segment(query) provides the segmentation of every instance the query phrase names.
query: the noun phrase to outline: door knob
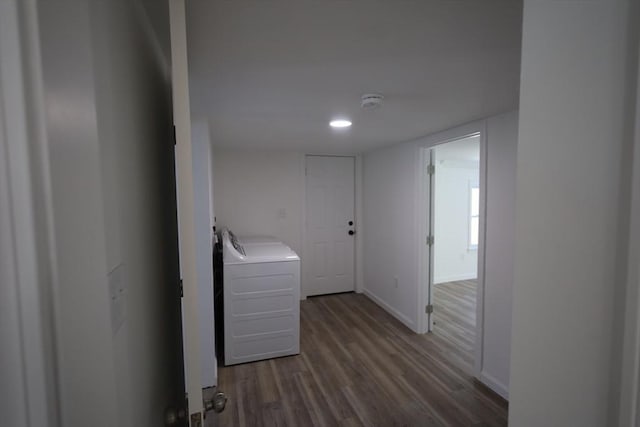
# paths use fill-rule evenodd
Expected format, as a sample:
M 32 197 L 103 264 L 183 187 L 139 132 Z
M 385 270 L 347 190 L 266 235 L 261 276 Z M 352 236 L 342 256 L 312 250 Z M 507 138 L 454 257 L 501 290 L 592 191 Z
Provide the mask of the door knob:
M 348 233 L 350 235 L 354 235 L 355 233 L 355 231 L 353 230 L 349 230 Z

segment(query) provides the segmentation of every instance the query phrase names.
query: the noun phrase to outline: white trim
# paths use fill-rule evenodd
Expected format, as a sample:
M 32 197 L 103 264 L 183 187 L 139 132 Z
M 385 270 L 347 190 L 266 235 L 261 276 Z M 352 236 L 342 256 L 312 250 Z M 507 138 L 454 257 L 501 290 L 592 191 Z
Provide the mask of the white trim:
M 478 264 L 477 275 L 476 322 L 476 335 L 474 361 L 474 373 L 482 382 L 482 374 L 484 363 L 484 330 L 485 286 L 486 246 L 487 206 L 486 202 L 489 189 L 487 188 L 488 138 L 487 120 L 484 120 L 480 129 L 480 167 L 479 171 L 480 203 L 479 239 L 477 260 Z
M 418 146 L 416 151 L 414 167 L 415 171 L 415 187 L 418 194 L 417 197 L 415 220 L 415 226 L 417 238 L 413 245 L 419 249 L 415 252 L 417 257 L 416 261 L 418 268 L 418 281 L 417 288 L 418 294 L 416 300 L 417 305 L 416 310 L 417 316 L 416 320 L 417 326 L 415 332 L 419 334 L 426 333 L 431 329 L 430 318 L 428 315 L 424 315 L 425 308 L 430 302 L 430 294 L 424 285 L 428 279 L 429 275 L 428 267 L 432 264 L 430 261 L 424 262 L 422 261 L 430 258 L 431 252 L 426 244 L 426 240 L 430 232 L 430 221 L 431 215 L 428 214 L 430 194 L 430 186 L 425 184 L 428 178 L 427 167 L 431 162 L 431 155 L 430 151 Z M 420 220 L 425 217 L 427 220 Z
M 627 251 L 627 266 L 625 290 L 625 305 L 620 382 L 620 396 L 619 405 L 617 409 L 618 423 L 619 427 L 635 425 L 640 425 L 640 287 L 640 70 L 640 61 L 636 69 L 637 75 L 636 86 L 635 123 L 632 161 L 631 184 L 629 190 L 630 200 L 629 229 Z
M 507 401 L 509 397 L 508 387 L 506 386 L 489 374 L 482 372 L 477 378 L 488 387 L 494 391 L 499 395 Z
M 430 316 L 425 313 L 424 307 L 431 302 L 431 294 L 432 288 L 430 284 L 433 279 L 424 261 L 430 256 L 430 248 L 425 244 L 429 231 L 428 223 L 432 221 L 429 211 L 429 199 L 431 195 L 424 182 L 427 158 L 430 154 L 431 149 L 438 145 L 476 135 L 480 137 L 480 221 L 478 255 L 476 322 L 476 341 L 474 347 L 474 376 L 482 381 L 483 352 L 484 296 L 485 276 L 484 278 L 486 216 L 487 178 L 487 118 L 426 137 L 417 141 L 419 149 L 416 164 L 416 174 L 418 194 L 416 208 L 416 226 L 418 239 L 416 244 L 418 257 L 418 273 L 419 283 L 424 285 L 418 286 L 418 292 L 417 299 L 418 303 L 419 325 L 418 332 L 423 333 L 429 331 L 430 325 Z M 421 220 L 428 217 L 427 221 Z
M 12 378 L 22 382 L 18 384 L 7 383 L 9 393 L 14 393 L 22 388 L 24 395 L 15 397 L 23 400 L 25 413 L 19 413 L 20 407 L 2 408 L 4 415 L 12 425 L 53 427 L 61 425 L 59 407 L 55 339 L 56 333 L 54 289 L 55 285 L 54 262 L 51 244 L 53 237 L 51 201 L 48 178 L 48 154 L 46 148 L 46 134 L 44 125 L 43 96 L 37 10 L 35 0 L 8 0 L 0 2 L 0 150 L 2 197 L 2 216 L 5 220 L 0 226 L 0 250 L 10 258 L 12 274 L 6 282 L 2 279 L 3 292 L 13 290 L 15 317 L 10 329 L 1 328 L 3 344 L 11 347 L 21 362 L 22 373 L 13 372 Z M 13 339 L 5 341 L 5 333 L 11 333 Z
M 363 289 L 363 293 L 373 301 L 395 317 L 397 319 L 414 332 L 419 333 L 414 322 L 407 316 L 397 310 L 391 306 L 382 299 L 367 289 Z
M 435 193 L 433 190 L 435 183 L 435 176 L 428 173 L 427 167 L 435 167 L 435 152 L 429 148 L 427 153 L 422 149 L 424 159 L 421 164 L 422 171 L 421 174 L 422 178 L 420 182 L 422 189 L 419 194 L 423 194 L 425 199 L 426 206 L 421 205 L 426 213 L 426 218 L 423 216 L 418 218 L 423 227 L 426 227 L 426 235 L 430 235 L 435 237 L 435 217 L 434 213 L 435 201 Z M 433 305 L 433 286 L 431 286 L 435 272 L 435 245 L 426 247 L 427 256 L 419 259 L 419 264 L 424 264 L 418 268 L 426 275 L 426 282 L 420 281 L 427 284 L 427 299 L 426 304 Z M 423 332 L 432 332 L 434 324 L 434 317 L 432 312 L 426 315 L 426 328 Z M 418 313 L 425 313 L 421 306 Z
M 355 158 L 355 228 L 356 232 L 355 237 L 355 291 L 358 293 L 363 293 L 364 289 L 364 279 L 363 234 L 364 229 L 363 222 L 363 164 L 361 155 L 357 155 Z
M 306 300 L 308 295 L 307 291 L 308 287 L 307 274 L 307 263 L 305 262 L 306 256 L 305 257 L 306 249 L 306 214 L 306 156 L 303 152 L 300 156 L 299 160 L 300 164 L 299 177 L 300 192 L 301 196 L 300 200 L 301 206 L 301 219 L 300 228 L 301 226 L 300 234 L 301 238 L 299 250 L 299 254 L 301 261 L 301 285 L 300 300 Z

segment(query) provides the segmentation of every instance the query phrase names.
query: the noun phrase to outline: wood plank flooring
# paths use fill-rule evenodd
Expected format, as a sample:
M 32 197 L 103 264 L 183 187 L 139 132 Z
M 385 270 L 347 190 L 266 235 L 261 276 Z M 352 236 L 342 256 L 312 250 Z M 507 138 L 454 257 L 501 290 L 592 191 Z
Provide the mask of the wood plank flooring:
M 433 289 L 434 321 L 433 332 L 459 349 L 473 357 L 473 348 L 475 340 L 476 306 L 477 284 L 476 280 L 464 280 L 435 284 Z
M 229 396 L 226 410 L 220 414 L 208 414 L 205 426 L 505 426 L 507 422 L 507 402 L 474 380 L 470 375 L 473 358 L 468 346 L 456 331 L 463 330 L 469 319 L 455 319 L 456 310 L 451 309 L 448 318 L 457 321 L 449 328 L 442 327 L 430 334 L 417 335 L 363 295 L 350 293 L 311 298 L 301 303 L 301 355 L 219 368 L 219 388 Z

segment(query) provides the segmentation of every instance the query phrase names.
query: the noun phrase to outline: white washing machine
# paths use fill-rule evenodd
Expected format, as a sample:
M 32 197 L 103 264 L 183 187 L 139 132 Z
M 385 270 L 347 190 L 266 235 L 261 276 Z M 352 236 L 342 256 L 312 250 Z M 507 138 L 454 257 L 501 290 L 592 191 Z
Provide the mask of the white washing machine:
M 284 244 L 276 238 L 272 236 L 260 235 L 241 235 L 237 236 L 237 240 L 240 244 L 244 246 L 253 245 L 276 244 Z
M 222 241 L 224 296 L 224 364 L 229 365 L 290 355 L 299 354 L 300 348 L 299 342 L 300 324 L 299 310 L 300 304 L 300 259 L 296 253 L 283 243 L 276 240 L 265 241 L 261 238 L 257 243 L 243 242 L 226 229 L 221 232 Z

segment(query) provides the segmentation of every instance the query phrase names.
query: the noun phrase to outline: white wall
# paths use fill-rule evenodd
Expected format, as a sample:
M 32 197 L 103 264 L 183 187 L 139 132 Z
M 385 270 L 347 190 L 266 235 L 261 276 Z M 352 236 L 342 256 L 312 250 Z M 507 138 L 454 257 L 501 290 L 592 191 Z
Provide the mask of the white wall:
M 234 150 L 214 148 L 214 188 L 217 223 L 218 227 L 228 227 L 237 235 L 250 234 L 272 235 L 280 239 L 298 253 L 302 253 L 302 234 L 304 207 L 304 155 L 296 152 L 270 151 L 256 151 Z
M 509 389 L 510 377 L 511 334 L 512 316 L 512 301 L 515 237 L 516 174 L 518 143 L 518 111 L 505 114 L 492 117 L 487 120 L 487 133 L 488 137 L 487 158 L 486 228 L 484 273 L 485 289 L 483 296 L 484 303 L 483 318 L 483 347 L 481 376 L 505 397 Z
M 415 249 L 421 240 L 418 231 L 417 204 L 418 206 L 416 169 L 418 165 L 418 145 L 407 143 L 365 154 L 363 158 L 363 205 L 364 293 L 376 301 L 414 331 L 418 331 L 417 292 L 419 264 Z
M 618 236 L 627 234 L 620 221 L 627 201 L 620 198 L 621 188 L 627 187 L 629 147 L 631 142 L 625 131 L 635 112 L 625 104 L 636 95 L 629 81 L 636 78 L 637 26 L 630 32 L 629 22 L 638 16 L 629 12 L 631 1 L 617 0 L 602 2 L 555 2 L 524 0 L 524 16 L 518 164 L 514 299 L 512 345 L 510 426 L 617 426 L 608 416 L 616 411 L 609 397 L 618 394 L 611 381 L 612 356 L 620 351 L 612 346 L 621 329 L 613 325 L 617 310 L 613 300 L 622 284 L 619 279 L 620 261 L 627 258 Z
M 420 149 L 449 139 L 462 137 L 481 129 L 486 130 L 487 146 L 487 211 L 489 217 L 501 210 L 512 215 L 515 198 L 509 183 L 515 180 L 515 154 L 517 143 L 517 112 L 511 112 L 466 125 L 415 141 L 368 153 L 364 157 L 364 287 L 364 292 L 413 330 L 420 331 L 423 306 L 418 301 L 421 263 L 417 249 L 424 243 L 419 231 L 428 219 L 419 217 L 419 182 L 423 177 L 420 161 Z M 507 329 L 511 319 L 510 293 L 512 282 L 512 268 L 509 250 L 513 247 L 514 231 L 506 221 L 505 227 L 495 228 L 495 220 L 488 222 L 485 242 L 486 268 L 484 299 L 484 331 L 486 347 L 482 356 L 481 379 L 496 391 L 506 396 L 509 382 L 509 361 L 510 335 Z M 398 288 L 393 286 L 397 276 Z
M 434 283 L 441 283 L 458 280 L 476 279 L 477 275 L 477 249 L 469 249 L 470 191 L 471 183 L 479 184 L 479 165 L 465 167 L 449 166 L 445 163 L 440 163 L 441 157 L 436 157 L 436 165 L 434 203 L 434 235 L 438 241 L 434 246 Z
M 50 160 L 56 260 L 56 325 L 62 416 L 62 424 L 69 427 L 91 424 L 97 426 L 163 426 L 165 407 L 179 403 L 183 397 L 182 364 L 180 350 L 180 331 L 175 188 L 171 131 L 171 107 L 165 62 L 155 52 L 169 35 L 152 33 L 143 7 L 130 1 L 90 2 L 71 0 L 52 2 L 42 0 L 38 3 L 40 23 Z M 111 310 L 109 286 L 119 275 L 118 298 L 123 315 L 119 324 Z M 167 6 L 159 2 L 154 13 L 167 15 Z

